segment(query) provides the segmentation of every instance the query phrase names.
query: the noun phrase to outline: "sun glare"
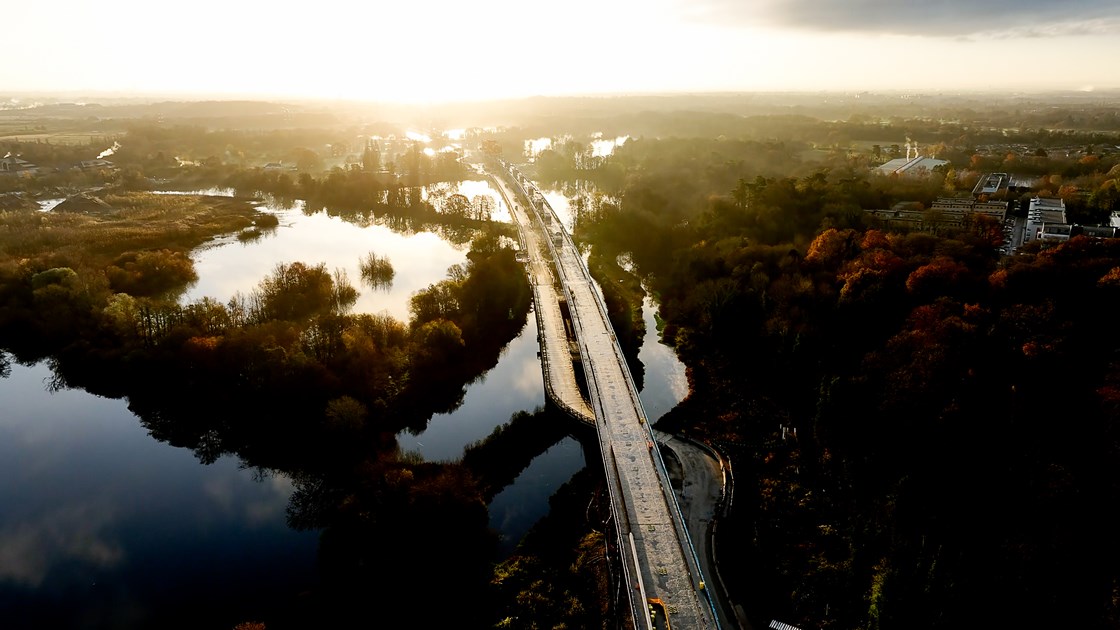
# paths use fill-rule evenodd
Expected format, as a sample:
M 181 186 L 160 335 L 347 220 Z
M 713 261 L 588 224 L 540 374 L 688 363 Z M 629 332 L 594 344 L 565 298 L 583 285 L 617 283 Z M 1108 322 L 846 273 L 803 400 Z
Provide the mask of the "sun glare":
M 737 17 L 721 21 L 683 7 L 684 0 L 572 0 L 562 5 L 498 0 L 415 0 L 392 3 L 355 3 L 325 0 L 309 5 L 288 0 L 199 1 L 170 8 L 136 0 L 105 0 L 95 5 L 80 0 L 60 0 L 56 3 L 22 2 L 4 10 L 5 43 L 8 50 L 36 51 L 16 63 L 0 64 L 0 87 L 15 91 L 75 91 L 238 97 L 294 97 L 330 100 L 351 99 L 413 103 L 480 100 L 511 97 L 697 91 L 895 89 L 956 87 L 997 88 L 1059 80 L 1072 89 L 1101 83 L 1095 66 L 1070 60 L 1120 56 L 1120 38 L 1096 32 L 1082 37 L 1050 35 L 1044 47 L 1032 38 L 962 36 L 955 39 L 882 29 L 871 33 L 778 26 L 756 17 L 783 5 L 770 1 L 747 13 L 719 0 L 698 4 Z M 1031 72 L 993 74 L 968 70 L 1004 58 Z M 43 47 L 43 24 L 50 24 L 50 46 Z

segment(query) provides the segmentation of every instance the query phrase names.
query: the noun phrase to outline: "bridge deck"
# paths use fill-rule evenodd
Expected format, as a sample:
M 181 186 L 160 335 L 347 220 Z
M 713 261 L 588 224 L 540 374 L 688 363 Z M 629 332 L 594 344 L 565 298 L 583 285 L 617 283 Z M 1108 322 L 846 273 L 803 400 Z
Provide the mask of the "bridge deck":
M 543 213 L 549 226 L 560 225 L 547 203 L 538 202 L 539 213 L 530 207 L 526 191 L 518 185 L 510 186 L 499 176 L 499 182 L 521 234 L 523 244 L 529 256 L 529 274 L 534 287 L 546 381 L 551 397 L 578 417 L 595 423 L 603 456 L 627 582 L 631 584 L 631 600 L 636 628 L 650 627 L 646 600 L 659 598 L 674 628 L 717 628 L 710 599 L 702 589 L 702 578 L 694 551 L 631 378 L 600 297 L 582 259 L 567 234 L 555 227 L 550 231 L 541 219 Z M 562 291 L 568 304 L 592 403 L 589 408 L 576 385 L 568 347 L 568 336 L 557 299 Z

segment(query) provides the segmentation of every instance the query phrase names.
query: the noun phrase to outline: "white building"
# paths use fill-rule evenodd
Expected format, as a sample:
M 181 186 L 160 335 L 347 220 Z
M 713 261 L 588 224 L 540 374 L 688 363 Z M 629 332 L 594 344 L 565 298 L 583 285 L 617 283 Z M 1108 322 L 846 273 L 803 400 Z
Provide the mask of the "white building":
M 1063 235 L 1062 231 L 1056 231 L 1055 225 L 1065 225 L 1065 202 L 1061 200 L 1052 200 L 1052 198 L 1035 197 L 1030 202 L 1030 206 L 1027 210 L 1027 227 L 1023 234 L 1023 242 L 1028 243 L 1033 240 L 1042 238 L 1045 233 L 1047 240 L 1062 240 Z M 1071 238 L 1067 230 L 1064 234 L 1065 239 Z M 1046 228 L 1047 224 L 1052 227 L 1047 232 Z
M 38 174 L 39 169 L 36 165 L 9 154 L 0 159 L 0 173 L 7 174 L 14 174 L 30 176 Z
M 949 162 L 945 160 L 940 160 L 935 158 L 918 155 L 917 157 L 911 158 L 899 158 L 891 160 L 876 168 L 881 174 L 888 175 L 897 174 L 901 176 L 922 176 L 927 175 L 933 171 L 936 167 L 947 165 Z

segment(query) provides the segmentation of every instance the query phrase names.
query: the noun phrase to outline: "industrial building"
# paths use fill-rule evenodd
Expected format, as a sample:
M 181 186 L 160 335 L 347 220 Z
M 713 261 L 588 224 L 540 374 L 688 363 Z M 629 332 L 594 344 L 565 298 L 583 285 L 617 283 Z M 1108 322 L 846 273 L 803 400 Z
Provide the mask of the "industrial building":
M 1062 237 L 1063 231 L 1055 228 L 1047 233 L 1045 229 L 1047 225 L 1054 226 L 1067 224 L 1064 201 L 1059 198 L 1044 198 L 1036 197 L 1030 200 L 1028 211 L 1027 221 L 1023 237 L 1023 244 L 1041 238 L 1046 234 L 1050 236 L 1045 240 L 1065 240 L 1069 238 L 1069 232 L 1064 232 L 1064 239 Z
M 1008 173 L 990 173 L 980 178 L 972 192 L 974 197 L 986 196 L 990 197 L 1007 192 L 1011 179 Z
M 920 155 L 912 158 L 897 158 L 889 161 L 878 167 L 877 170 L 884 175 L 915 176 L 924 176 L 930 174 L 935 168 L 949 164 L 948 161 Z

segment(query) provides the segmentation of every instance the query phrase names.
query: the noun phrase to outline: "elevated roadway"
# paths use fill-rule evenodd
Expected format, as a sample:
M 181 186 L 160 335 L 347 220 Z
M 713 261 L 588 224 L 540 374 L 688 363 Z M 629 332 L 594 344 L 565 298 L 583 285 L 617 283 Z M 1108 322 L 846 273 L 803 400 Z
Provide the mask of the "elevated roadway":
M 534 293 L 546 386 L 550 398 L 574 416 L 596 426 L 607 479 L 629 603 L 636 628 L 670 627 L 677 628 L 720 628 L 719 616 L 667 473 L 656 438 L 648 422 L 601 297 L 575 245 L 543 197 L 517 169 L 506 165 L 496 180 L 516 222 L 528 258 L 527 267 Z M 581 366 L 590 400 L 585 400 L 579 389 L 574 362 Z

